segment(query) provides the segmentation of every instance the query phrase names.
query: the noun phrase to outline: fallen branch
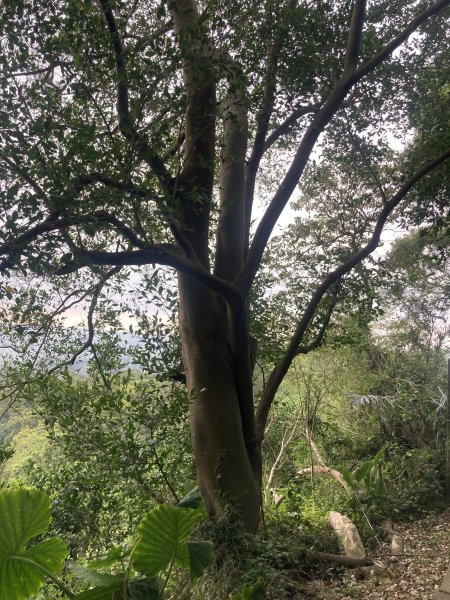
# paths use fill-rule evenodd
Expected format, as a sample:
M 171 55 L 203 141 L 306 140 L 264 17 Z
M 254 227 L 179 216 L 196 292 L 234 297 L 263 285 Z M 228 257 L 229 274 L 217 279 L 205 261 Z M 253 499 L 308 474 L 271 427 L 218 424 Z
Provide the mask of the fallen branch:
M 351 520 L 346 516 L 336 511 L 330 512 L 329 522 L 331 526 L 335 531 L 344 550 L 346 557 L 352 558 L 363 559 L 367 556 L 357 528 Z
M 326 562 L 330 562 L 341 565 L 353 568 L 365 566 L 370 566 L 374 564 L 372 560 L 366 557 L 362 558 L 358 558 L 349 556 L 340 555 L 312 550 L 306 550 L 306 556 L 312 559 Z
M 339 471 L 330 468 L 326 466 L 316 465 L 317 466 L 304 468 L 298 471 L 296 475 L 301 476 L 310 475 L 311 473 L 316 474 L 326 474 L 333 478 L 337 480 L 347 492 L 350 491 L 348 485 Z

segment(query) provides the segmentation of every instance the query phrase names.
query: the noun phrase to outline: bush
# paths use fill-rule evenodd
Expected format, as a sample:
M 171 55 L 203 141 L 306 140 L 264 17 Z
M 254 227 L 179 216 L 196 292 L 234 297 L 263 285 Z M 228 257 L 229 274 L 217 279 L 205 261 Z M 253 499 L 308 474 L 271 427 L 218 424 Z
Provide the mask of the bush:
M 442 479 L 442 454 L 437 450 L 411 448 L 406 450 L 398 445 L 392 445 L 389 449 L 388 461 L 385 467 L 385 475 L 387 491 L 388 509 L 388 516 L 398 520 L 405 520 L 417 518 L 436 511 L 445 506 L 445 494 L 444 483 Z

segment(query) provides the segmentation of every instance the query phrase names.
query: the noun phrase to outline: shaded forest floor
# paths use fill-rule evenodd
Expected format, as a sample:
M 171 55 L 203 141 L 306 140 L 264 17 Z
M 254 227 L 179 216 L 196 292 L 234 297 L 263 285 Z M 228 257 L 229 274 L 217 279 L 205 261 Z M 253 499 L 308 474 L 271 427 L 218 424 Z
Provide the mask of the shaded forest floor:
M 362 574 L 355 570 L 342 570 L 330 569 L 319 578 L 310 581 L 296 598 L 298 600 L 407 600 L 415 599 L 422 600 L 432 600 L 448 567 L 450 556 L 450 508 L 439 515 L 411 523 L 399 524 L 395 529 L 404 539 L 404 555 L 399 557 L 397 562 L 388 563 L 390 545 L 382 542 L 374 556 L 376 561 L 388 566 L 379 574 L 373 575 L 367 580 L 358 580 Z

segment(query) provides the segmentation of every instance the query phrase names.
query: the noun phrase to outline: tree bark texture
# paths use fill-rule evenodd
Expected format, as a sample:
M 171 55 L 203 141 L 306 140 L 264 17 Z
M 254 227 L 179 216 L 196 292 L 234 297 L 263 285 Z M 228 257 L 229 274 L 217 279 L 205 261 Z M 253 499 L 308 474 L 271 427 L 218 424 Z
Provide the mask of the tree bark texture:
M 256 531 L 259 522 L 260 504 L 260 489 L 258 480 L 255 476 L 245 442 L 227 326 L 227 311 L 224 303 L 211 292 L 182 275 L 179 279 L 180 295 L 179 323 L 189 395 L 189 408 L 193 450 L 197 468 L 198 482 L 210 515 L 220 515 L 227 504 L 231 504 L 238 512 L 246 529 L 252 532 Z

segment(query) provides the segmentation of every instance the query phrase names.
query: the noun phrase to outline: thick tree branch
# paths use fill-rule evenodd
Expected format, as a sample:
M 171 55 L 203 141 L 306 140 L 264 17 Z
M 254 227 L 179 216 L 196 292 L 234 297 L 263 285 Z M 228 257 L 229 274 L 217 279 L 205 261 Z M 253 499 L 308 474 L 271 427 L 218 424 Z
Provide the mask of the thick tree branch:
M 349 34 L 348 38 L 347 47 L 344 64 L 344 73 L 350 74 L 356 69 L 358 61 L 360 49 L 362 28 L 363 28 L 366 4 L 366 0 L 356 0 L 354 4 Z
M 242 83 L 241 72 L 238 65 L 233 61 L 234 69 L 228 70 L 227 75 L 229 86 L 228 95 L 224 102 L 223 119 L 223 141 L 220 159 L 220 207 L 216 238 L 215 275 L 232 282 L 243 266 L 246 236 L 245 219 L 245 164 L 248 128 L 248 110 L 246 92 Z M 252 376 L 253 370 L 249 343 L 248 310 L 246 303 L 242 303 L 228 308 L 228 325 L 235 383 L 245 445 L 255 478 L 259 478 L 261 471 L 261 455 L 256 433 Z M 227 56 L 228 61 L 233 60 Z
M 302 139 L 290 166 L 264 214 L 258 226 L 242 272 L 236 280 L 236 284 L 244 294 L 248 293 L 260 264 L 266 246 L 274 227 L 300 179 L 318 138 L 341 106 L 345 97 L 355 84 L 379 65 L 422 24 L 446 6 L 450 4 L 450 0 L 440 0 L 416 18 L 389 44 L 373 58 L 357 69 L 350 72 L 344 71 L 340 79 L 324 104 L 315 116 Z M 356 35 L 358 27 L 362 26 L 361 17 L 353 14 L 352 22 L 350 30 L 348 45 L 351 64 L 353 64 L 357 41 L 361 34 Z M 350 43 L 352 35 L 356 39 Z M 358 11 L 363 8 L 358 4 Z
M 265 150 L 265 143 L 274 106 L 277 80 L 276 80 L 279 55 L 282 46 L 285 41 L 286 27 L 282 27 L 275 39 L 268 44 L 267 63 L 264 82 L 264 89 L 261 104 L 261 108 L 256 119 L 256 130 L 252 150 L 247 165 L 245 187 L 245 229 L 246 233 L 245 248 L 245 255 L 248 252 L 251 218 L 256 180 L 256 177 L 261 159 Z M 289 0 L 287 3 L 287 11 L 293 11 L 297 5 L 296 0 Z
M 122 251 L 118 252 L 79 250 L 75 259 L 55 271 L 55 275 L 65 275 L 76 271 L 82 268 L 94 265 L 129 266 L 138 266 L 152 264 L 159 264 L 169 266 L 187 275 L 199 283 L 223 297 L 228 303 L 234 306 L 242 304 L 243 298 L 237 289 L 231 284 L 209 273 L 206 269 L 176 253 L 176 247 L 171 244 L 156 244 L 137 251 Z
M 115 56 L 117 83 L 117 111 L 120 131 L 128 141 L 135 143 L 140 156 L 151 167 L 158 179 L 164 191 L 171 197 L 173 190 L 173 179 L 166 167 L 163 161 L 141 133 L 137 131 L 130 112 L 128 79 L 125 50 L 119 30 L 112 10 L 108 0 L 98 0 L 101 9 L 109 30 Z
M 55 217 L 57 218 L 48 219 L 29 229 L 23 233 L 18 235 L 10 242 L 0 245 L 0 255 L 10 255 L 19 251 L 39 237 L 41 235 L 45 233 L 61 229 L 70 226 L 71 223 L 66 219 L 62 219 Z
M 319 285 L 309 301 L 292 337 L 284 355 L 275 367 L 269 377 L 261 398 L 256 417 L 258 433 L 262 438 L 270 408 L 276 393 L 293 360 L 298 353 L 299 347 L 320 302 L 329 289 L 342 277 L 371 254 L 378 246 L 383 228 L 389 217 L 412 187 L 426 175 L 450 158 L 450 148 L 423 167 L 405 181 L 395 195 L 385 204 L 380 212 L 372 234 L 367 244 L 341 265 L 329 273 Z
M 224 137 L 220 160 L 220 206 L 216 239 L 216 252 L 214 273 L 218 276 L 232 282 L 242 269 L 244 258 L 245 228 L 245 191 L 244 187 L 248 124 L 246 100 L 243 91 L 235 88 L 237 84 L 231 82 L 230 87 L 236 90 L 227 100 L 227 106 L 224 112 Z
M 154 201 L 162 213 L 168 224 L 175 239 L 179 246 L 185 253 L 187 257 L 198 263 L 198 259 L 190 243 L 180 232 L 172 214 L 170 209 L 165 206 L 164 200 L 153 193 L 128 183 L 123 183 L 102 174 L 94 172 L 77 178 L 73 184 L 73 190 L 78 193 L 87 186 L 97 183 L 126 192 L 135 197 Z M 111 217 L 109 221 L 131 241 L 134 246 L 144 249 L 147 244 L 142 240 L 129 228 L 119 221 L 116 217 Z M 142 226 L 139 222 L 139 215 L 135 214 L 138 228 L 142 231 Z
M 341 79 L 338 83 L 326 102 L 314 118 L 305 133 L 289 168 L 277 191 L 270 202 L 258 226 L 241 273 L 236 280 L 236 284 L 244 294 L 248 293 L 252 284 L 273 229 L 278 219 L 290 198 L 302 174 L 317 140 L 324 129 L 339 108 L 343 99 L 349 90 L 346 81 Z
M 265 140 L 263 148 L 263 153 L 267 151 L 279 138 L 288 133 L 300 118 L 308 114 L 314 113 L 319 110 L 319 105 L 309 105 L 305 106 L 300 106 L 291 113 Z
M 179 220 L 183 225 L 183 235 L 193 247 L 202 264 L 209 269 L 209 255 L 208 246 L 211 200 L 214 181 L 215 135 L 216 113 L 216 97 L 215 74 L 211 59 L 213 53 L 211 43 L 202 26 L 196 0 L 177 0 L 168 3 L 182 59 L 183 80 L 186 99 L 186 108 L 184 118 L 184 149 L 183 162 L 177 179 L 174 200 L 178 208 Z
M 340 289 L 339 280 L 335 285 L 332 294 L 332 299 L 325 315 L 321 326 L 317 334 L 315 339 L 309 344 L 305 346 L 299 346 L 297 349 L 297 355 L 303 354 L 307 354 L 312 351 L 320 347 L 324 340 L 325 334 L 328 328 L 333 312 L 338 300 L 338 296 Z
M 367 61 L 356 70 L 352 78 L 352 86 L 372 71 L 392 54 L 394 50 L 400 46 L 415 31 L 431 17 L 450 5 L 450 0 L 440 0 L 432 5 L 409 23 L 400 34 L 383 48 L 373 57 Z
M 153 200 L 157 202 L 161 202 L 161 199 L 159 198 L 153 193 L 133 185 L 130 183 L 123 183 L 103 174 L 96 172 L 95 172 L 77 177 L 72 185 L 73 190 L 78 193 L 88 186 L 96 183 L 100 183 L 108 187 L 128 193 L 133 196 L 148 200 Z
M 96 211 L 96 212 L 78 217 L 51 217 L 44 221 L 13 238 L 10 242 L 0 245 L 0 255 L 16 256 L 21 254 L 23 249 L 42 235 L 54 231 L 62 231 L 72 226 L 86 224 L 103 222 L 109 223 L 114 227 L 130 242 L 135 246 L 141 249 L 147 248 L 147 244 L 136 235 L 133 230 L 117 218 L 116 216 L 105 211 Z M 13 267 L 14 261 L 5 268 L 4 263 L 0 263 L 0 271 Z
M 105 215 L 104 221 L 111 224 L 115 229 L 121 233 L 123 237 L 127 239 L 132 245 L 142 250 L 148 247 L 148 243 L 140 239 L 132 229 L 112 214 L 113 215 Z

